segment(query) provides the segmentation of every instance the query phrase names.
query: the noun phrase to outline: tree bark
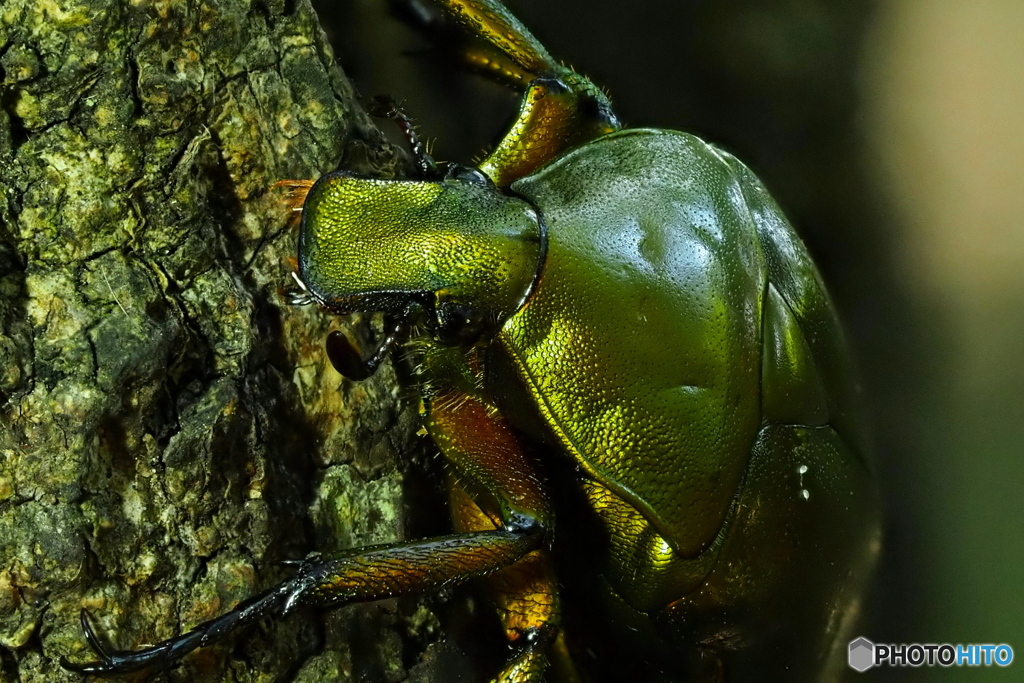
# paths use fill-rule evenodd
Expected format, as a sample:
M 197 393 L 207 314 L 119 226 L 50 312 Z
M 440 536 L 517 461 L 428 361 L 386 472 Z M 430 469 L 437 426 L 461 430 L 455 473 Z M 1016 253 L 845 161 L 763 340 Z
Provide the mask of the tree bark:
M 405 536 L 409 530 L 402 503 L 409 455 L 428 452 L 416 436 L 415 405 L 401 398 L 390 366 L 359 386 L 345 382 L 327 365 L 321 348 L 329 323 L 319 311 L 285 305 L 298 239 L 273 181 L 315 177 L 342 164 L 388 176 L 403 162 L 359 109 L 306 0 L 0 0 L 0 442 L 0 682 L 81 681 L 59 667 L 58 659 L 91 660 L 77 617 L 84 606 L 116 648 L 132 649 L 175 635 L 286 576 L 275 561 Z M 174 681 L 246 681 L 397 680 L 426 677 L 406 665 L 428 659 L 438 622 L 428 602 L 407 600 L 338 610 L 324 619 L 300 617 L 259 628 L 188 657 L 182 667 L 149 678 Z

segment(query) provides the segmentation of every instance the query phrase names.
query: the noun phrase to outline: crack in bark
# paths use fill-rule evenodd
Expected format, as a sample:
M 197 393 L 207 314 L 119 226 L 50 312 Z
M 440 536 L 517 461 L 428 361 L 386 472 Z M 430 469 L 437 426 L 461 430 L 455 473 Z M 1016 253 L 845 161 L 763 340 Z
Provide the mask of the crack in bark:
M 252 7 L 238 0 L 201 0 L 188 11 L 153 5 L 126 10 L 114 0 L 70 0 L 32 39 L 41 66 L 35 75 L 4 91 L 0 121 L 15 144 L 0 136 L 0 182 L 6 188 L 2 232 L 22 270 L 13 309 L 0 309 L 0 331 L 22 324 L 28 336 L 11 357 L 0 346 L 0 362 L 23 362 L 27 373 L 0 413 L 0 455 L 9 451 L 16 484 L 0 505 L 0 571 L 30 572 L 46 595 L 46 622 L 17 650 L 0 652 L 0 678 L 77 682 L 52 659 L 61 654 L 84 659 L 76 612 L 88 604 L 124 645 L 137 640 L 136 625 L 150 633 L 180 623 L 201 593 L 188 590 L 198 576 L 220 595 L 231 594 L 230 573 L 241 565 L 258 568 L 256 584 L 263 584 L 271 557 L 304 554 L 315 545 L 309 507 L 334 491 L 317 476 L 315 449 L 373 449 L 359 423 L 395 423 L 391 408 L 374 404 L 391 392 L 370 390 L 343 406 L 329 390 L 304 397 L 294 380 L 296 364 L 315 377 L 330 371 L 323 361 L 304 357 L 325 333 L 319 317 L 282 312 L 276 289 L 285 278 L 291 226 L 258 216 L 273 203 L 264 188 L 282 176 L 316 177 L 344 155 L 343 135 L 376 138 L 336 71 L 307 2 Z M 279 680 L 314 681 L 316 667 L 339 656 L 295 640 L 302 624 L 282 624 L 255 649 L 244 636 L 218 658 L 192 658 L 167 678 L 250 681 L 269 675 Z M 385 459 L 366 482 L 356 476 L 347 494 L 361 517 L 400 502 L 359 491 L 360 487 L 397 476 L 397 463 Z M 357 521 L 317 512 L 321 544 L 331 545 L 330 530 L 352 528 Z M 332 620 L 331 639 L 342 644 L 367 608 Z M 400 639 L 383 638 L 376 644 L 381 664 L 401 662 Z M 39 7 L 33 0 L 8 0 L 18 6 L 7 15 L 26 25 Z M 28 614 L 0 605 L 0 637 Z M 31 549 L 45 541 L 53 552 L 36 556 Z M 3 52 L 27 40 L 18 30 Z M 405 634 L 396 616 L 384 627 Z M 175 601 L 172 615 L 160 610 L 164 599 Z M 62 50 L 61 69 L 46 68 Z M 236 656 L 246 667 L 223 666 Z

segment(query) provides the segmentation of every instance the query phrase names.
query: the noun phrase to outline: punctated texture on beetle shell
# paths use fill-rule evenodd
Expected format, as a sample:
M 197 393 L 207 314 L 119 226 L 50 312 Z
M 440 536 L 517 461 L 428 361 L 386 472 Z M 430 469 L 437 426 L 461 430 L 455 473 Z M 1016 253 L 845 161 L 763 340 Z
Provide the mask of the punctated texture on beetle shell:
M 518 307 L 537 269 L 540 235 L 534 210 L 522 200 L 499 193 L 494 186 L 456 180 L 439 182 L 387 181 L 352 177 L 346 174 L 332 174 L 321 179 L 310 192 L 303 213 L 300 264 L 302 279 L 324 304 L 347 310 L 397 311 L 419 295 L 466 302 L 504 319 Z
M 534 392 L 541 411 L 567 449 L 592 475 L 644 514 L 680 557 L 694 557 L 716 537 L 741 481 L 759 425 L 760 315 L 765 274 L 760 247 L 732 169 L 713 149 L 695 137 L 683 133 L 637 130 L 608 136 L 568 154 L 533 176 L 513 184 L 513 189 L 537 204 L 549 228 L 549 250 L 539 287 L 528 305 L 505 325 L 500 338 Z

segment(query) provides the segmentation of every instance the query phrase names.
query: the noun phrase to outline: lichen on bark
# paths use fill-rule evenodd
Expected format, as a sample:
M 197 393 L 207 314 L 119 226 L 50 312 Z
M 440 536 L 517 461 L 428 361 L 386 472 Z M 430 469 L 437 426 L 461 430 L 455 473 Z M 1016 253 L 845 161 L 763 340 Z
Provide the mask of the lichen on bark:
M 284 304 L 298 238 L 271 184 L 283 178 L 313 178 L 342 164 L 389 175 L 401 161 L 359 109 L 306 0 L 3 0 L 0 4 L 0 441 L 0 682 L 80 681 L 57 665 L 60 657 L 91 659 L 77 621 L 80 608 L 88 608 L 102 633 L 126 650 L 157 641 L 214 616 L 285 575 L 275 561 L 404 535 L 405 456 L 415 445 L 415 413 L 399 396 L 390 368 L 360 386 L 345 383 L 327 365 L 320 351 L 329 321 L 317 312 Z M 323 620 L 294 618 L 202 651 L 157 679 L 175 681 L 400 680 L 432 639 L 437 620 L 423 602 L 350 608 Z M 350 636 L 369 622 L 376 633 L 353 648 Z

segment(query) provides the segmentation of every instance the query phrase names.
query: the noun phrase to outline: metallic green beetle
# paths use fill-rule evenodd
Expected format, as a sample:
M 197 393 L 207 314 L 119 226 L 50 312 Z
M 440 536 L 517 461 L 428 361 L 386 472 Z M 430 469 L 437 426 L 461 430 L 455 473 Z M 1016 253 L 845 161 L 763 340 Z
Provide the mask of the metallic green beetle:
M 384 312 L 390 330 L 367 358 L 336 334 L 327 349 L 338 370 L 357 380 L 370 374 L 394 346 L 402 347 L 415 364 L 426 428 L 449 463 L 455 535 L 358 549 L 303 562 L 294 578 L 180 637 L 136 653 L 105 653 L 82 619 L 100 662 L 68 667 L 99 675 L 114 675 L 172 661 L 266 614 L 423 591 L 485 575 L 513 651 L 495 681 L 586 680 L 820 680 L 836 674 L 880 540 L 877 496 L 858 422 L 847 354 L 832 305 L 804 247 L 758 180 L 736 158 L 684 132 L 621 128 L 605 95 L 585 78 L 558 64 L 521 24 L 495 0 L 437 0 L 440 7 L 475 39 L 465 57 L 490 75 L 526 92 L 517 121 L 479 168 L 433 164 L 399 111 L 391 111 L 409 133 L 421 178 L 391 181 L 334 173 L 298 186 L 304 195 L 299 275 L 312 298 L 333 312 Z

